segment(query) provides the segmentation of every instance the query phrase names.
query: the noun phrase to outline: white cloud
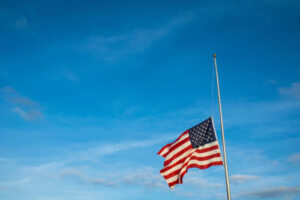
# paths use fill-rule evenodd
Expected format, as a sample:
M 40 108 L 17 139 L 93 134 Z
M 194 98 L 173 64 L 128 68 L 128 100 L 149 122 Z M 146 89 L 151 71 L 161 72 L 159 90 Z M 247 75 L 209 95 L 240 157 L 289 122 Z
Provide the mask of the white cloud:
M 75 72 L 72 72 L 72 71 L 68 69 L 64 69 L 62 73 L 65 78 L 70 81 L 74 82 L 78 82 L 79 81 L 78 77 L 73 73 Z
M 184 184 L 185 184 L 196 187 L 203 188 L 217 188 L 225 186 L 221 183 L 211 182 L 209 182 L 205 179 L 195 175 L 193 172 L 190 172 L 189 176 L 184 179 Z
M 15 180 L 2 183 L 4 187 L 10 187 L 20 185 L 25 184 L 31 181 L 32 181 L 32 177 L 30 176 L 26 176 L 20 179 Z
M 14 24 L 16 27 L 24 29 L 27 28 L 28 25 L 27 20 L 26 18 L 22 17 L 23 18 L 16 19 L 16 22 L 15 20 Z
M 232 175 L 230 178 L 231 182 L 235 184 L 240 183 L 246 182 L 252 180 L 259 178 L 257 177 L 259 176 L 247 175 L 235 174 L 237 175 Z
M 242 197 L 251 198 L 263 199 L 283 197 L 291 195 L 299 195 L 300 193 L 300 187 L 293 187 L 279 186 L 281 187 L 269 188 L 268 188 L 256 191 L 245 193 L 241 195 Z
M 61 167 L 63 167 L 68 163 L 72 161 L 70 160 L 65 160 L 61 161 L 54 161 L 42 164 L 41 164 L 31 167 L 25 168 L 28 170 L 26 171 L 31 171 L 35 173 L 43 173 L 47 171 L 50 171 L 54 169 L 55 170 Z
M 13 112 L 18 113 L 21 118 L 27 121 L 32 121 L 34 120 L 43 118 L 43 114 L 39 111 L 37 110 L 33 110 L 25 111 L 18 107 L 14 107 L 16 108 L 13 108 Z
M 145 140 L 134 141 L 130 141 L 118 143 L 108 144 L 103 144 L 96 147 L 81 151 L 76 157 L 79 160 L 92 160 L 99 157 L 116 153 L 118 152 L 136 148 L 143 148 L 153 146 L 157 144 L 160 144 L 170 140 L 174 139 L 174 136 L 170 136 L 168 135 L 166 136 L 162 136 L 158 138 L 153 138 Z
M 8 75 L 5 71 L 2 70 L 4 69 L 0 69 L 0 76 L 4 77 Z
M 300 82 L 294 82 L 296 83 L 292 83 L 290 87 L 281 87 L 279 88 L 279 92 L 281 95 L 297 99 L 298 100 L 300 100 Z
M 13 88 L 9 86 L 8 86 L 1 88 L 2 97 L 7 101 L 12 104 L 20 106 L 29 107 L 37 107 L 37 103 L 29 98 L 22 95 L 17 91 Z
M 178 196 L 185 197 L 193 197 L 197 195 L 193 192 L 189 192 L 177 191 L 174 193 Z
M 265 85 L 266 84 L 276 85 L 278 82 L 278 81 L 273 79 L 269 79 L 265 81 Z
M 27 121 L 32 121 L 43 118 L 44 116 L 40 110 L 38 110 L 39 105 L 38 104 L 38 103 L 34 101 L 27 97 L 25 97 L 13 88 L 9 86 L 6 86 L 1 89 L 2 98 L 7 101 L 7 102 L 13 106 L 12 111 L 12 112 L 16 113 L 23 119 Z
M 289 162 L 298 163 L 300 163 L 300 153 L 294 153 L 296 154 L 292 154 L 288 159 Z
M 64 169 L 64 170 L 60 172 L 60 176 L 63 177 L 73 176 L 76 177 L 83 177 L 86 175 L 84 174 L 78 170 L 73 168 L 68 168 Z
M 123 151 L 133 149 L 139 149 L 148 147 L 164 143 L 173 139 L 174 139 L 174 136 L 167 136 L 163 137 L 156 138 L 150 138 L 145 140 L 131 141 L 122 142 L 118 143 L 110 143 L 102 144 L 96 147 L 87 149 L 83 149 L 77 152 L 75 152 L 70 155 L 63 160 L 55 160 L 50 162 L 44 163 L 34 166 L 26 167 L 26 171 L 31 171 L 35 173 L 43 173 L 56 171 L 56 170 L 65 168 L 75 163 L 89 161 L 93 162 L 97 161 L 104 156 L 109 155 Z
M 87 42 L 84 46 L 83 50 L 91 51 L 94 52 L 97 57 L 103 60 L 110 61 L 114 61 L 119 58 L 125 55 L 132 53 L 138 53 L 142 52 L 151 46 L 155 42 L 171 33 L 174 30 L 186 24 L 192 20 L 195 15 L 190 12 L 176 18 L 172 20 L 168 23 L 162 26 L 155 28 L 147 28 L 135 30 L 131 32 L 121 33 L 119 35 L 105 36 L 98 36 L 90 37 Z
M 58 178 L 72 178 L 80 183 L 98 186 L 113 187 L 121 187 L 133 185 L 147 188 L 166 187 L 168 186 L 165 184 L 163 184 L 163 180 L 160 177 L 158 173 L 155 173 L 153 168 L 149 167 L 141 167 L 139 168 L 123 170 L 119 170 L 112 172 L 107 173 L 102 173 L 95 175 L 89 175 L 90 169 L 85 172 L 81 170 L 74 168 L 69 168 L 62 170 L 59 174 Z
M 11 159 L 3 158 L 0 157 L 0 162 L 11 162 L 12 160 Z

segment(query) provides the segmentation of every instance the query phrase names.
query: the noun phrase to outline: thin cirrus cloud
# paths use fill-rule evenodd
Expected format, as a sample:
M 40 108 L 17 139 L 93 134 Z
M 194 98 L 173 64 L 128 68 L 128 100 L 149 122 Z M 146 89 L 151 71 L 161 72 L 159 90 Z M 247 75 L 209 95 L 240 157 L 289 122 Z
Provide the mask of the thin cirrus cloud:
M 153 168 L 146 166 L 138 168 L 132 169 L 112 172 L 100 174 L 92 176 L 87 173 L 91 170 L 84 172 L 80 169 L 72 168 L 65 168 L 58 174 L 57 178 L 68 179 L 72 179 L 82 184 L 92 185 L 96 186 L 115 187 L 123 187 L 133 185 L 137 185 L 148 188 L 162 187 L 166 187 L 163 182 L 160 178 L 159 174 L 154 172 L 156 171 Z
M 93 161 L 97 161 L 104 156 L 111 155 L 123 151 L 130 150 L 138 148 L 145 148 L 164 143 L 176 137 L 169 135 L 165 137 L 160 137 L 159 139 L 155 138 L 151 138 L 144 140 L 140 140 L 128 142 L 112 143 L 102 144 L 98 146 L 93 148 L 83 149 L 79 151 L 74 153 L 68 157 L 63 160 L 58 159 L 51 162 L 44 163 L 34 166 L 25 168 L 29 171 L 38 173 L 42 173 L 60 169 L 65 168 L 73 164 L 78 162 Z
M 62 75 L 68 80 L 75 83 L 79 82 L 79 79 L 77 75 L 75 75 L 75 73 L 68 69 L 64 69 L 62 72 Z
M 295 153 L 291 155 L 288 159 L 288 161 L 296 164 L 300 164 L 300 153 Z
M 161 26 L 156 28 L 138 29 L 128 32 L 117 34 L 110 36 L 93 36 L 88 38 L 85 44 L 81 49 L 85 51 L 91 52 L 99 58 L 106 61 L 114 61 L 120 58 L 125 55 L 133 53 L 140 53 L 148 48 L 155 42 L 163 38 L 168 35 L 173 31 L 183 26 L 191 21 L 195 18 L 195 13 L 189 12 L 175 18 L 167 23 Z
M 138 185 L 147 188 L 167 187 L 159 175 L 154 168 L 146 166 L 136 166 L 132 168 L 128 166 L 123 170 L 114 169 L 114 166 L 107 168 L 105 172 L 97 170 L 92 166 L 86 168 L 86 163 L 91 161 L 93 158 L 93 163 L 100 163 L 94 161 L 98 161 L 104 156 L 114 154 L 121 151 L 145 148 L 156 145 L 170 139 L 156 140 L 154 137 L 149 139 L 145 140 L 120 143 L 115 146 L 112 144 L 100 145 L 98 148 L 84 149 L 68 157 L 64 160 L 59 160 L 34 166 L 22 167 L 18 166 L 20 173 L 31 177 L 31 180 L 35 180 L 46 175 L 49 178 L 69 179 L 81 184 L 108 187 L 134 186 Z M 103 151 L 110 147 L 111 151 Z
M 31 121 L 41 118 L 43 118 L 43 114 L 40 111 L 36 110 L 31 110 L 27 111 L 27 112 L 22 109 L 18 107 L 14 107 L 16 108 L 13 108 L 13 112 L 17 113 L 21 118 L 27 121 Z
M 142 140 L 138 141 L 128 142 L 113 144 L 101 145 L 97 147 L 93 148 L 83 151 L 80 153 L 78 158 L 84 159 L 98 157 L 106 155 L 108 155 L 122 151 L 128 150 L 136 148 L 143 148 L 153 146 L 157 144 L 160 144 L 170 140 L 174 138 L 174 136 L 167 136 L 158 138 L 153 138 L 146 140 Z
M 27 28 L 28 24 L 27 19 L 25 17 L 21 17 L 21 18 L 16 19 L 13 25 L 18 28 L 23 29 Z
M 284 96 L 297 99 L 298 100 L 300 100 L 300 82 L 295 82 L 293 83 L 292 83 L 290 87 L 280 87 L 279 89 L 279 93 Z
M 1 89 L 2 97 L 7 101 L 12 104 L 19 106 L 34 107 L 38 104 L 37 103 L 30 99 L 23 96 L 17 91 L 13 88 L 9 86 L 6 86 Z
M 230 177 L 231 183 L 236 184 L 245 182 L 257 179 L 258 177 L 259 176 L 248 175 L 237 174 L 233 175 Z
M 2 98 L 12 106 L 12 112 L 16 113 L 17 114 L 24 120 L 28 121 L 32 121 L 43 118 L 44 116 L 42 112 L 38 109 L 39 106 L 37 102 L 34 101 L 29 98 L 25 97 L 13 88 L 9 86 L 8 86 L 1 88 L 1 94 Z
M 273 79 L 269 79 L 265 81 L 264 84 L 276 85 L 278 82 L 278 81 Z
M 249 199 L 269 199 L 283 197 L 288 197 L 300 194 L 300 187 L 293 187 L 279 186 L 281 187 L 268 188 L 250 192 L 242 194 L 241 197 L 243 197 Z

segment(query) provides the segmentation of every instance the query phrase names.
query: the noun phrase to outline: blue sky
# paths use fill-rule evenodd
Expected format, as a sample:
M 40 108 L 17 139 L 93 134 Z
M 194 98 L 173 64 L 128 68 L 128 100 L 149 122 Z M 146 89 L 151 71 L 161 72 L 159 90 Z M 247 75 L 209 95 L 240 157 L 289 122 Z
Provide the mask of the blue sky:
M 184 179 L 184 183 L 171 191 L 159 173 L 163 165 L 163 159 L 155 154 L 161 147 L 170 142 L 185 130 L 213 115 L 220 141 L 220 130 L 215 82 L 212 86 L 213 53 L 217 53 L 222 99 L 224 123 L 230 180 L 233 199 L 281 199 L 288 200 L 300 198 L 300 65 L 300 5 L 299 1 L 264 0 L 260 1 L 89 1 L 1 1 L 0 10 L 0 198 L 10 200 L 59 200 L 63 199 L 90 200 L 184 199 L 226 199 L 224 171 L 221 165 L 205 170 L 191 169 Z

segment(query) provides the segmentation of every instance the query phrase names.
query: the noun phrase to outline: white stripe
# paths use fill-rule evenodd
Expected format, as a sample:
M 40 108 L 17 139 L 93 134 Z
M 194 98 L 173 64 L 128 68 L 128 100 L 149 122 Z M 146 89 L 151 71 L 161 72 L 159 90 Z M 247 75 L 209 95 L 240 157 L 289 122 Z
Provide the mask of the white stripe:
M 169 149 L 169 147 L 168 147 L 164 149 L 159 155 L 163 156 L 163 155 L 167 153 Z
M 188 137 L 189 137 L 189 133 L 187 132 L 186 134 L 182 135 L 180 139 L 174 143 L 168 148 L 170 148 L 180 142 Z
M 205 161 L 190 160 L 189 164 L 186 167 L 182 168 L 182 169 L 179 174 L 173 175 L 175 176 L 168 178 L 170 179 L 166 179 L 167 184 L 168 183 L 178 180 L 180 175 L 184 172 L 185 172 L 186 168 L 190 165 L 193 164 L 202 165 L 206 165 L 213 162 L 222 161 L 222 158 L 220 157 L 215 157 L 217 158 L 213 158 L 209 160 Z
M 189 163 L 188 165 L 194 164 L 201 165 L 205 165 L 209 164 L 213 162 L 222 161 L 222 158 L 220 157 L 217 157 L 213 158 L 209 160 L 204 161 L 200 161 L 192 159 Z
M 165 163 L 166 162 L 171 159 L 172 159 L 174 155 L 184 149 L 189 146 L 191 146 L 191 143 L 189 139 L 188 141 L 181 145 L 177 148 L 170 152 L 165 159 Z
M 167 166 L 165 166 L 165 168 L 175 163 L 179 160 L 185 157 L 185 156 L 188 156 L 184 162 L 177 165 L 168 170 L 168 171 L 161 173 L 161 175 L 165 176 L 179 169 L 181 169 L 180 171 L 179 173 L 173 176 L 168 179 L 166 179 L 166 182 L 169 183 L 173 182 L 179 179 L 180 175 L 186 170 L 189 165 L 196 164 L 201 166 L 207 165 L 213 162 L 215 162 L 222 161 L 222 157 L 218 157 L 212 158 L 208 160 L 202 161 L 191 159 L 192 156 L 201 157 L 209 156 L 220 152 L 219 146 L 218 141 L 217 141 L 210 143 L 187 152 L 175 159 Z M 179 152 L 190 144 L 191 145 L 190 141 L 188 141 L 174 150 L 170 153 L 169 154 L 165 160 L 166 161 L 172 158 L 175 154 Z M 211 147 L 217 145 L 218 145 L 217 149 L 202 153 L 199 153 L 195 152 L 197 149 L 200 150 Z M 187 163 L 188 163 L 184 168 L 180 168 Z M 192 152 L 190 151 L 194 151 L 189 157 L 188 155 Z M 181 138 L 180 142 L 183 139 Z M 179 142 L 178 140 L 176 143 Z
M 163 168 L 165 168 L 172 165 L 173 164 L 185 157 L 186 157 L 191 153 L 193 152 L 191 151 L 196 151 L 196 149 L 191 149 L 193 150 L 190 150 L 178 157 L 171 161 L 168 165 Z
M 199 153 L 195 152 L 193 154 L 192 152 L 192 151 L 196 151 L 196 149 L 193 150 L 188 152 L 189 153 L 192 153 L 192 154 L 192 155 L 188 157 L 190 157 L 195 156 L 199 158 L 208 156 L 213 155 L 221 152 L 220 151 L 219 149 L 212 150 L 208 152 L 203 153 Z M 185 163 L 190 160 L 185 160 L 184 162 L 180 163 L 177 165 L 176 165 L 168 170 L 162 173 L 160 173 L 164 176 L 169 174 L 181 168 L 183 165 Z M 167 166 L 163 168 L 168 168 L 166 167 L 171 166 L 171 164 L 170 164 Z M 173 162 L 174 161 L 170 162 L 173 163 Z M 177 160 L 179 159 L 174 159 Z
M 214 142 L 206 144 L 203 146 L 198 147 L 197 149 L 201 150 L 205 148 L 208 148 L 212 146 L 218 145 L 218 151 L 220 152 L 219 150 L 219 146 L 217 141 Z M 189 151 L 187 151 L 187 152 L 183 154 L 176 158 L 177 159 L 172 160 L 172 162 L 167 165 L 169 166 L 175 163 L 186 156 L 191 152 Z M 208 153 L 206 152 L 202 154 L 204 154 L 205 157 L 205 153 Z M 167 157 L 165 160 L 166 160 L 169 158 Z M 167 167 L 166 165 L 165 167 Z
M 200 157 L 204 157 L 212 155 L 218 153 L 220 153 L 220 150 L 218 149 L 214 149 L 216 150 L 212 150 L 207 152 L 201 153 L 196 152 L 192 155 L 195 156 Z
M 198 157 L 203 157 L 211 155 L 216 153 L 220 153 L 219 146 L 218 149 L 212 150 L 208 152 L 200 153 L 195 152 L 195 154 L 194 155 Z M 176 158 L 177 159 L 172 160 L 172 162 L 167 165 L 169 166 L 175 163 L 185 157 L 189 154 L 191 153 L 191 151 L 187 151 L 187 152 Z M 213 145 L 208 145 L 204 148 L 212 147 L 210 146 L 214 146 L 217 144 L 214 142 L 210 144 L 212 144 Z M 197 148 L 200 149 L 204 149 L 201 147 Z
M 191 156 L 187 157 L 185 161 L 173 167 L 166 171 L 161 173 L 161 175 L 162 175 L 164 176 L 169 174 L 172 173 L 172 172 L 177 170 L 181 168 L 184 164 L 185 163 L 189 161 Z M 194 151 L 197 149 L 193 149 L 193 150 L 187 152 L 192 153 L 192 155 L 193 155 L 192 151 Z M 169 166 L 171 165 L 166 166 L 165 168 Z
M 186 169 L 189 165 L 194 164 L 201 165 L 205 165 L 209 164 L 213 162 L 220 161 L 222 161 L 222 158 L 220 157 L 215 157 L 217 158 L 213 158 L 205 161 L 201 161 L 195 160 L 193 159 L 189 161 L 188 165 L 183 168 L 182 169 L 179 174 L 181 175 Z
M 199 147 L 196 149 L 202 150 L 203 149 L 217 145 L 218 145 L 219 148 L 218 142 L 216 141 L 209 143 Z
M 179 142 L 187 138 L 188 136 L 189 138 L 189 133 L 187 132 L 186 134 L 182 135 L 180 139 L 168 147 L 163 150 L 164 151 L 159 154 L 162 156 L 168 152 L 171 147 L 175 145 Z
M 173 182 L 179 179 L 179 174 L 176 175 L 168 179 L 166 179 L 166 182 L 169 183 Z

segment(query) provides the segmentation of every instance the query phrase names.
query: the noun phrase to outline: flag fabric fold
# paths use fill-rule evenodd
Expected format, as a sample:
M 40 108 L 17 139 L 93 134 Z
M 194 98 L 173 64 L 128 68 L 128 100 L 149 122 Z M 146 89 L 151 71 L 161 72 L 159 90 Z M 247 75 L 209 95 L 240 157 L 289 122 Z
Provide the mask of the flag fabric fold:
M 182 133 L 175 141 L 164 146 L 157 154 L 164 157 L 164 166 L 160 173 L 165 179 L 170 188 L 172 188 L 177 184 L 182 184 L 182 180 L 184 176 L 187 172 L 189 168 L 194 168 L 205 169 L 217 165 L 223 165 L 222 157 L 221 154 L 215 131 L 212 117 L 209 117 L 208 119 Z

